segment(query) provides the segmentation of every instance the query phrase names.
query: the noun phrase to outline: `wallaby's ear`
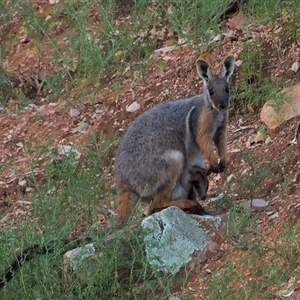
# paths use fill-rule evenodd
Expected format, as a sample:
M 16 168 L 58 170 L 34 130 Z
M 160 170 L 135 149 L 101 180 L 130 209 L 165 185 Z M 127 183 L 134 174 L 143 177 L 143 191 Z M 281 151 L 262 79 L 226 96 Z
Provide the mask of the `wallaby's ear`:
M 235 60 L 233 56 L 231 55 L 225 58 L 223 62 L 222 75 L 228 82 L 230 77 L 233 73 L 235 64 Z
M 206 84 L 212 77 L 212 73 L 210 69 L 209 64 L 204 60 L 200 58 L 199 58 L 196 63 L 197 71 L 199 75 L 204 81 Z

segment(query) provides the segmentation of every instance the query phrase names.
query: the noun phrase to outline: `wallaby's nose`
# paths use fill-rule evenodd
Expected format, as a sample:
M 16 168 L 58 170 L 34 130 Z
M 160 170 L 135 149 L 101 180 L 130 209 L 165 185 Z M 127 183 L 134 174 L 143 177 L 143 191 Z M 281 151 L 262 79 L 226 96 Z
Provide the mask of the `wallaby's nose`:
M 226 103 L 221 103 L 219 106 L 220 111 L 221 110 L 223 110 L 227 109 L 227 107 Z
M 203 195 L 201 198 L 201 200 L 205 200 L 206 199 L 206 195 Z

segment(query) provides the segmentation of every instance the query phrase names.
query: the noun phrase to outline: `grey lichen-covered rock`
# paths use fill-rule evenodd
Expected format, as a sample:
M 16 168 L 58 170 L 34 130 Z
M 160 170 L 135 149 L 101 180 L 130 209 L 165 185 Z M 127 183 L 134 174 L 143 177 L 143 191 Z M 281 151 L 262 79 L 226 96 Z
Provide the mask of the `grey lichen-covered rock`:
M 192 258 L 192 254 L 198 251 L 203 251 L 208 246 L 210 241 L 208 235 L 191 216 L 176 207 L 170 207 L 160 212 L 152 215 L 143 220 L 141 224 L 145 232 L 144 238 L 146 255 L 150 264 L 158 271 L 174 274 L 178 272 L 180 268 L 189 262 Z
M 94 256 L 96 251 L 93 244 L 87 244 L 87 245 L 80 247 L 76 248 L 65 253 L 64 257 L 64 261 L 65 265 L 70 265 L 74 271 L 83 264 L 84 260 L 88 257 Z

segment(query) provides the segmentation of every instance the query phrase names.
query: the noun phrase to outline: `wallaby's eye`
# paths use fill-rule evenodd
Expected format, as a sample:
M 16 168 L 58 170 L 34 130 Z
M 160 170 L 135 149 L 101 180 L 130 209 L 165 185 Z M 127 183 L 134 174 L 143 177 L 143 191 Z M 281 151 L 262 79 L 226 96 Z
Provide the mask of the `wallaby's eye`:
M 229 91 L 229 87 L 225 87 L 224 91 L 225 89 L 225 93 L 229 94 L 230 90 Z
M 214 95 L 214 90 L 213 89 L 209 89 L 209 95 L 212 96 Z

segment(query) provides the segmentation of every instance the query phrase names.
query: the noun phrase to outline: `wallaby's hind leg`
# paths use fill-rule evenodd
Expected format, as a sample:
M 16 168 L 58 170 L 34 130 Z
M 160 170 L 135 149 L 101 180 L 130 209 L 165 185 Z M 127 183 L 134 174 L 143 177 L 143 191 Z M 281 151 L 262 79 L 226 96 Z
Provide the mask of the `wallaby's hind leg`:
M 121 224 L 125 222 L 126 221 L 133 210 L 134 209 L 135 201 L 133 198 L 137 196 L 133 194 L 133 193 L 127 186 L 122 184 L 123 185 L 119 187 L 118 192 L 118 201 L 117 212 L 119 224 Z

